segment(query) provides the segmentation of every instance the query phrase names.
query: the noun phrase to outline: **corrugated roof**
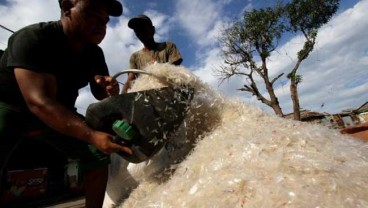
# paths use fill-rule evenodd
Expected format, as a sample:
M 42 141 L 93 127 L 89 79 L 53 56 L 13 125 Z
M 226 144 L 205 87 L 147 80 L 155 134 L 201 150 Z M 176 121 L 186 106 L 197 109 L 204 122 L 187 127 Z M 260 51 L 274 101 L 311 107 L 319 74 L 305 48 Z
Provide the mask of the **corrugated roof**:
M 365 103 L 361 106 L 353 111 L 356 113 L 361 113 L 368 112 L 368 102 Z

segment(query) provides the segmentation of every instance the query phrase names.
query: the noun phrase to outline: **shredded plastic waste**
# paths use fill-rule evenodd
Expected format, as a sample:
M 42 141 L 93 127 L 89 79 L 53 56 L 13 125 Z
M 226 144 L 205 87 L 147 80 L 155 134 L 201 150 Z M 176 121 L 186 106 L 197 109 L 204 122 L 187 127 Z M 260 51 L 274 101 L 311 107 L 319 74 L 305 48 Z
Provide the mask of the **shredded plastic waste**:
M 228 207 L 232 208 L 253 207 L 368 207 L 368 144 L 325 127 L 313 124 L 284 119 L 267 113 L 252 105 L 240 100 L 226 97 L 202 82 L 186 68 L 165 64 L 156 64 L 145 70 L 165 79 L 166 85 L 151 76 L 141 75 L 134 83 L 132 91 L 137 91 L 167 86 L 168 83 L 177 87 L 183 84 L 192 86 L 196 91 L 185 121 L 175 139 L 164 152 L 144 164 L 132 166 L 122 161 L 116 162 L 117 158 L 113 159 L 104 207 L 116 206 L 124 208 L 143 207 L 167 208 Z M 114 198 L 120 197 L 118 203 Z

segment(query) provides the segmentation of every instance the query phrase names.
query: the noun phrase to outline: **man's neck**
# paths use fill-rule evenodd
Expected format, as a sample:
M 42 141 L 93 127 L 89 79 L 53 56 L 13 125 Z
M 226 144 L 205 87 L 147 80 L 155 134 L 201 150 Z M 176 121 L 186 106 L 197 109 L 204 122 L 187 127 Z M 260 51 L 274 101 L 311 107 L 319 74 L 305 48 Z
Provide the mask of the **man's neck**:
M 156 49 L 158 44 L 155 42 L 150 42 L 152 43 L 148 43 L 144 44 L 144 48 L 142 49 L 147 50 L 149 51 L 150 50 Z

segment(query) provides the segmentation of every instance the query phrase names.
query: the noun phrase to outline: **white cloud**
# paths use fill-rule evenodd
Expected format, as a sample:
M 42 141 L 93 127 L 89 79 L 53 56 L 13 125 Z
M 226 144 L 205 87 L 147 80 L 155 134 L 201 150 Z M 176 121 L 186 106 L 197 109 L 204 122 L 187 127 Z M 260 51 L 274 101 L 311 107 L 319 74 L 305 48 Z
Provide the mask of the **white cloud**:
M 185 0 L 178 0 L 176 4 L 176 11 L 179 24 L 185 29 L 191 37 L 193 41 L 200 45 L 205 45 L 213 43 L 214 39 L 209 37 L 209 33 L 210 35 L 215 27 L 214 27 L 221 18 L 222 7 L 226 2 L 218 2 L 210 0 L 192 1 L 189 3 Z
M 15 31 L 25 26 L 36 22 L 45 21 L 57 20 L 60 15 L 59 9 L 57 1 L 50 1 L 28 0 L 7 0 L 5 5 L 0 5 L 0 13 L 1 15 L 0 24 L 5 27 L 11 30 Z M 1 43 L 0 45 L 0 49 L 5 49 L 7 45 L 7 41 L 6 41 L 11 34 L 10 32 L 0 29 L 0 39 Z

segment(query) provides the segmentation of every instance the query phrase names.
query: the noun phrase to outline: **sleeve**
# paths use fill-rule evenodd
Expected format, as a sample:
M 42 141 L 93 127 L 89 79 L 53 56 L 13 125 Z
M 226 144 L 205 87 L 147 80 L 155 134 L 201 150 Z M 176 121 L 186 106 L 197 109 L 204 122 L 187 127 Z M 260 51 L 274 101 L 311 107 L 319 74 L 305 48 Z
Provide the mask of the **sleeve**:
M 129 65 L 130 69 L 138 69 L 136 62 L 136 53 L 134 53 L 130 56 Z
M 105 76 L 109 76 L 109 72 L 108 69 L 102 49 L 100 47 L 96 46 L 96 47 L 90 49 L 89 51 L 94 51 L 89 57 L 90 62 L 88 66 L 90 66 L 87 68 L 92 68 L 92 71 L 90 72 L 89 81 L 90 88 L 92 93 L 97 100 L 99 100 L 105 97 L 106 96 L 105 91 L 105 89 L 98 84 L 96 83 L 95 76 L 98 75 Z
M 174 43 L 170 42 L 167 42 L 170 44 L 168 44 L 169 60 L 168 58 L 169 62 L 170 63 L 174 63 L 178 65 L 181 64 L 182 60 L 183 60 L 179 51 Z
M 109 76 L 109 71 L 106 62 L 104 54 L 101 48 L 99 47 L 97 47 L 95 60 L 98 61 L 95 64 L 95 66 L 97 66 L 95 70 L 95 75 L 98 75 Z
M 8 67 L 19 67 L 34 71 L 49 72 L 50 68 L 45 65 L 45 60 L 50 60 L 51 56 L 50 52 L 47 50 L 45 42 L 47 41 L 42 35 L 39 30 L 33 29 L 22 29 L 14 34 L 9 40 L 8 45 Z

